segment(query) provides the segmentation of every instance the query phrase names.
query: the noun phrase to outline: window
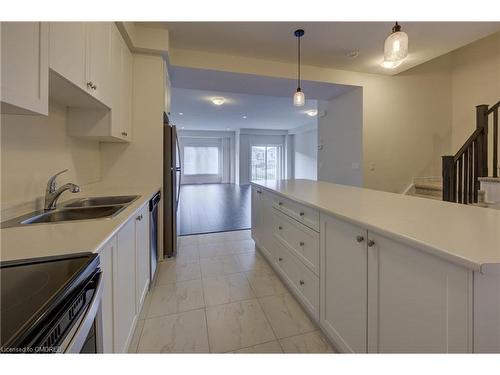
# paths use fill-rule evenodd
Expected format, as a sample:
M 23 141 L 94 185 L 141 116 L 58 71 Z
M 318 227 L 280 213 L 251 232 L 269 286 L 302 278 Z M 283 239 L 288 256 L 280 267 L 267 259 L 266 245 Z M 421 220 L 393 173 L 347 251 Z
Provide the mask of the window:
M 266 180 L 281 179 L 281 167 L 282 163 L 281 152 L 281 146 L 252 146 L 251 151 L 251 180 Z
M 219 164 L 219 147 L 215 146 L 184 146 L 184 175 L 220 175 Z

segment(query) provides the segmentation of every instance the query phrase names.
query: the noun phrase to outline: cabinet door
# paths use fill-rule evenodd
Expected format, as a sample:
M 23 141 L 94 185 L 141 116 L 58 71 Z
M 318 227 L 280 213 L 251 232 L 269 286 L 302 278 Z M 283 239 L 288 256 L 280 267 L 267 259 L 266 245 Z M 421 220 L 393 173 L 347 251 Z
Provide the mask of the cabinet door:
M 149 248 L 149 206 L 146 204 L 135 218 L 135 238 L 136 260 L 136 312 L 139 313 L 144 299 L 148 290 L 149 282 L 149 263 L 150 259 Z
M 120 98 L 121 100 L 121 107 L 123 119 L 119 132 L 121 137 L 126 140 L 131 141 L 132 137 L 132 91 L 133 69 L 133 56 L 125 42 L 120 36 L 122 47 L 122 54 L 121 56 L 123 69 L 121 78 L 122 86 Z
M 120 353 L 127 351 L 130 340 L 135 323 L 136 311 L 136 302 L 135 289 L 136 285 L 135 246 L 135 220 L 131 219 L 126 224 L 117 234 L 117 245 L 114 249 L 113 256 L 113 287 L 114 293 L 113 297 L 114 309 L 114 351 Z
M 369 233 L 369 240 L 374 241 L 368 250 L 368 351 L 375 353 L 429 353 L 472 352 L 472 272 L 464 268 L 409 246 L 377 234 Z
M 51 69 L 66 79 L 82 89 L 87 90 L 86 73 L 86 24 L 83 22 L 51 22 L 49 25 L 49 36 L 50 44 L 49 53 L 50 57 L 49 61 Z
M 1 22 L 1 78 L 0 82 L 1 108 L 1 113 L 22 114 L 37 114 L 48 115 L 48 24 L 39 22 Z
M 111 29 L 112 23 L 108 22 L 87 22 L 88 48 L 87 59 L 88 81 L 94 85 L 94 89 L 90 89 L 91 94 L 110 107 L 112 106 L 111 93 L 112 91 L 110 78 L 111 62 Z
M 320 323 L 342 352 L 366 353 L 367 349 L 367 268 L 366 231 L 359 227 L 326 215 L 321 215 L 320 273 L 321 277 L 320 288 Z
M 262 190 L 252 186 L 251 197 L 251 219 L 252 237 L 258 246 L 262 246 L 262 240 L 261 236 L 262 226 L 262 218 L 263 214 L 262 211 L 261 202 Z
M 104 287 L 102 297 L 102 323 L 103 345 L 103 353 L 114 353 L 113 342 L 113 272 L 113 254 L 116 247 L 116 237 L 115 237 L 107 243 L 99 252 L 100 266 L 102 273 L 102 280 Z

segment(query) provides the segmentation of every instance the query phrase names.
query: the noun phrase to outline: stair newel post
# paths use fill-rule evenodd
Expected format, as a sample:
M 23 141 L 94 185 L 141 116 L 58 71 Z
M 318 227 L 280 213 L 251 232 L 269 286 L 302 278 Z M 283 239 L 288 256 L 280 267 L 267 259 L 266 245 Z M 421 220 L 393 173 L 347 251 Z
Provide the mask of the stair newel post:
M 454 194 L 455 179 L 454 156 L 445 155 L 447 156 L 442 156 L 442 170 L 443 192 L 443 201 L 455 202 L 455 192 Z
M 488 113 L 488 105 L 483 105 L 476 106 L 476 125 L 477 129 L 482 131 L 478 145 L 478 164 L 479 168 L 477 176 L 480 177 L 484 177 L 488 176 Z

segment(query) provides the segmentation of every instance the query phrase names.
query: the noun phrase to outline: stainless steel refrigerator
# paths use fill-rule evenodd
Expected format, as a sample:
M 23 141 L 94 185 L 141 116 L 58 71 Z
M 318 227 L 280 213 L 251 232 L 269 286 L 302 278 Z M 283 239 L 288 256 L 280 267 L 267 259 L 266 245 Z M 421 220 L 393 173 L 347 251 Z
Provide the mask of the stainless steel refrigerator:
M 164 156 L 163 169 L 164 196 L 163 203 L 164 221 L 163 219 L 164 241 L 164 258 L 175 256 L 177 251 L 178 222 L 178 211 L 180 192 L 181 174 L 181 162 L 179 144 L 175 125 L 171 124 L 169 120 L 168 115 L 164 112 L 163 152 Z

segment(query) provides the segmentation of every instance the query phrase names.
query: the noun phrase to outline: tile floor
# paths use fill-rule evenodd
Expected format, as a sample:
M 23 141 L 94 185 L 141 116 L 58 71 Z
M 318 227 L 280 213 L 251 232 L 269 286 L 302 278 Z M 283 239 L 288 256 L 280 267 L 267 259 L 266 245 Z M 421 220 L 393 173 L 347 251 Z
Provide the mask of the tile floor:
M 156 282 L 145 300 L 130 347 L 129 352 L 148 353 L 332 353 L 333 349 L 286 288 L 264 258 L 256 250 L 249 230 L 180 237 L 177 258 L 160 263 Z

